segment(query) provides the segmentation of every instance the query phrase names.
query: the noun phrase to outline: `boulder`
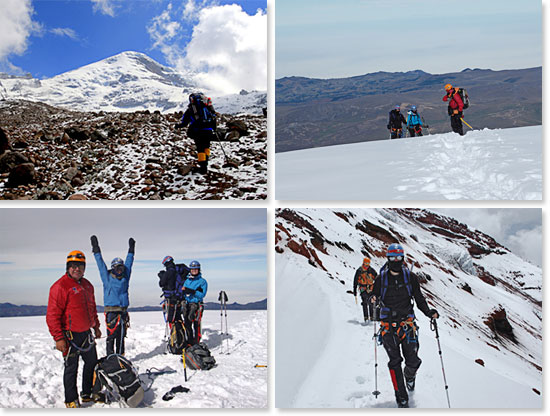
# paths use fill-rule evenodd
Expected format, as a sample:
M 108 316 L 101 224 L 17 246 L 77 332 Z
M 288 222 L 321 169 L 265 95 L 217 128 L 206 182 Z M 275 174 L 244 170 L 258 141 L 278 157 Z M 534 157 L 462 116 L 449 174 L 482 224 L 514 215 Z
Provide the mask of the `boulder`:
M 78 129 L 74 127 L 70 127 L 65 129 L 65 133 L 73 140 L 79 141 L 82 140 L 88 140 L 89 138 L 88 134 L 86 131 Z
M 29 162 L 28 158 L 18 152 L 9 151 L 9 152 L 3 154 L 0 158 L 0 173 L 10 172 L 14 167 L 20 164 L 27 163 Z
M 16 187 L 22 185 L 27 185 L 35 182 L 36 178 L 36 175 L 33 163 L 24 163 L 16 166 L 11 170 L 6 185 L 8 187 Z
M 234 119 L 230 119 L 226 124 L 226 125 L 229 130 L 233 130 L 237 131 L 240 135 L 241 136 L 247 136 L 249 135 L 248 128 L 245 122 L 241 120 Z
M 4 131 L 0 128 L 0 155 L 1 155 L 6 152 L 5 151 L 10 149 L 10 147 L 8 139 Z

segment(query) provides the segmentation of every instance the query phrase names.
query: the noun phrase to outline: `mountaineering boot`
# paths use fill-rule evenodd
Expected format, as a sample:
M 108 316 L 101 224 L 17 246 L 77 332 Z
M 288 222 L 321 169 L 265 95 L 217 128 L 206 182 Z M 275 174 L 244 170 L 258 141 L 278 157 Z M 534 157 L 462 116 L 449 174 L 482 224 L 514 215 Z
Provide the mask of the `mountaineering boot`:
M 82 403 L 92 402 L 97 403 L 104 403 L 106 402 L 106 398 L 105 394 L 101 392 L 97 393 L 89 394 L 83 393 L 81 392 L 80 396 Z
M 414 391 L 415 387 L 415 383 L 416 371 L 408 369 L 410 368 L 405 366 L 404 373 L 405 384 L 408 391 Z
M 84 403 L 90 402 L 94 401 L 91 394 L 89 393 L 85 393 L 81 392 L 80 394 L 80 398 L 83 404 Z
M 66 408 L 79 408 L 81 407 L 79 402 L 80 401 L 76 400 L 72 402 L 65 403 Z
M 397 404 L 398 408 L 409 408 L 409 406 L 408 399 L 407 399 L 401 398 L 403 399 L 397 399 Z

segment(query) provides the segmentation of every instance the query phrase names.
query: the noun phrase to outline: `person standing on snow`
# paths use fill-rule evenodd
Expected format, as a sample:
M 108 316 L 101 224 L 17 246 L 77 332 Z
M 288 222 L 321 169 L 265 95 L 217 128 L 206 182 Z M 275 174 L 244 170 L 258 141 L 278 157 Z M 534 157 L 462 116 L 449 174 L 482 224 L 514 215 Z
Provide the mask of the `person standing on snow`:
M 177 321 L 183 321 L 182 317 L 183 303 L 184 303 L 182 287 L 183 287 L 183 282 L 190 271 L 185 264 L 175 264 L 173 257 L 167 255 L 162 261 L 162 263 L 167 269 L 158 273 L 159 281 L 159 285 L 163 290 L 163 295 L 165 299 L 164 310 L 166 316 L 166 320 L 171 328 L 173 323 Z
M 134 259 L 135 247 L 135 239 L 129 238 L 129 250 L 125 261 L 118 257 L 113 259 L 111 263 L 111 269 L 108 269 L 102 257 L 97 238 L 94 234 L 91 238 L 92 249 L 103 284 L 104 304 L 104 308 L 107 330 L 106 351 L 108 356 L 115 353 L 115 342 L 116 344 L 116 353 L 124 356 L 125 348 L 124 342 L 129 324 L 129 316 L 127 311 L 129 304 L 129 282 Z
M 410 137 L 422 136 L 422 121 L 420 117 L 417 112 L 417 108 L 414 104 L 408 114 L 407 121 L 407 125 Z
M 371 302 L 378 302 L 380 306 L 380 337 L 389 359 L 388 365 L 398 407 L 409 407 L 407 390 L 414 391 L 416 373 L 422 362 L 418 356 L 419 342 L 413 307 L 413 301 L 417 306 L 428 318 L 438 319 L 439 315 L 435 309 L 430 309 L 421 291 L 417 276 L 404 265 L 404 250 L 400 244 L 391 244 L 387 251 L 387 263 L 381 268 L 379 277 L 375 280 Z M 403 372 L 401 365 L 404 357 L 405 365 Z
M 46 318 L 49 331 L 56 343 L 55 347 L 62 353 L 65 361 L 63 379 L 66 408 L 75 408 L 80 407 L 77 386 L 77 379 L 79 356 L 83 358 L 84 364 L 82 376 L 82 389 L 80 396 L 83 402 L 99 401 L 99 396 L 92 397 L 93 374 L 97 359 L 95 338 L 101 338 L 100 324 L 97 314 L 93 286 L 84 276 L 86 261 L 84 254 L 76 250 L 69 253 L 66 260 L 66 273 L 50 287 Z M 93 336 L 91 329 L 95 330 Z
M 366 322 L 370 319 L 371 321 L 375 320 L 374 311 L 374 305 L 368 301 L 371 295 L 377 274 L 375 270 L 370 265 L 370 258 L 364 258 L 363 263 L 356 271 L 353 284 L 353 293 L 356 298 L 357 294 L 357 286 L 359 288 L 363 310 L 364 321 Z
M 464 136 L 462 120 L 464 104 L 458 92 L 458 88 L 453 88 L 452 84 L 446 84 L 445 87 L 446 94 L 443 98 L 443 101 L 449 102 L 448 107 L 448 113 L 451 119 L 451 123 L 452 131 Z
M 390 139 L 401 138 L 403 137 L 402 124 L 406 124 L 406 121 L 404 117 L 400 112 L 400 106 L 396 105 L 394 109 L 389 112 L 389 121 L 387 127 L 391 132 Z
M 188 107 L 183 116 L 181 122 L 175 125 L 176 129 L 184 128 L 188 125 L 187 136 L 194 140 L 197 150 L 198 168 L 194 168 L 192 172 L 197 172 L 201 174 L 207 174 L 208 161 L 210 154 L 210 149 L 211 141 L 216 138 L 216 113 L 213 107 L 211 99 L 200 92 L 189 94 L 189 102 Z
M 203 300 L 207 292 L 208 285 L 206 281 L 202 276 L 200 263 L 194 259 L 189 265 L 190 272 L 184 282 L 182 290 L 185 298 L 184 313 L 184 325 L 190 345 L 194 345 L 199 343 L 202 336 L 201 331 L 201 321 L 204 308 L 203 304 Z

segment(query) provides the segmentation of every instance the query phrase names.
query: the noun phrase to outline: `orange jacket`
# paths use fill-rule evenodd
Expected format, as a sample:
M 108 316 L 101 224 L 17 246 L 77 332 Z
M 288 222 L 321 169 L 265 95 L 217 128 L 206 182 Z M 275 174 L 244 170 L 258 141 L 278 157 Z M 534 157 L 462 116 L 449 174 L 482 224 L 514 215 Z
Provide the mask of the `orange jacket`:
M 78 282 L 71 278 L 66 273 L 57 281 L 50 288 L 46 319 L 49 330 L 55 341 L 57 341 L 64 338 L 64 331 L 84 332 L 92 328 L 99 328 L 100 324 L 98 318 L 94 294 L 94 289 L 91 283 L 87 279 L 83 278 Z

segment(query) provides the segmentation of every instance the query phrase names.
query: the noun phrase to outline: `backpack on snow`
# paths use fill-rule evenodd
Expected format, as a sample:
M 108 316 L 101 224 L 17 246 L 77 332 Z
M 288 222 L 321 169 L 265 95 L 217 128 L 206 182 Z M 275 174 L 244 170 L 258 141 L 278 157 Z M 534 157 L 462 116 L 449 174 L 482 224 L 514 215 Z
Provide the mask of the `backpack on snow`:
M 199 343 L 192 346 L 185 350 L 185 354 L 186 366 L 194 370 L 209 370 L 216 366 L 216 362 L 214 358 L 211 354 L 207 346 L 203 343 Z
M 458 88 L 458 93 L 463 103 L 463 109 L 467 109 L 469 106 L 470 105 L 469 98 L 468 94 L 465 89 L 461 88 Z
M 197 124 L 198 127 L 207 128 L 216 128 L 215 116 L 209 108 L 210 99 L 202 94 L 190 94 L 190 102 L 189 106 L 192 110 L 194 119 L 193 124 Z
M 187 333 L 184 326 L 182 321 L 177 321 L 173 323 L 171 330 L 170 338 L 168 342 L 168 350 L 171 354 L 182 355 L 183 349 L 188 343 Z
M 138 373 L 129 360 L 121 355 L 115 354 L 99 359 L 94 369 L 93 393 L 97 395 L 104 387 L 112 398 L 116 399 L 117 397 L 127 405 L 133 408 L 137 407 L 142 401 L 144 397 L 144 391 L 141 385 Z

